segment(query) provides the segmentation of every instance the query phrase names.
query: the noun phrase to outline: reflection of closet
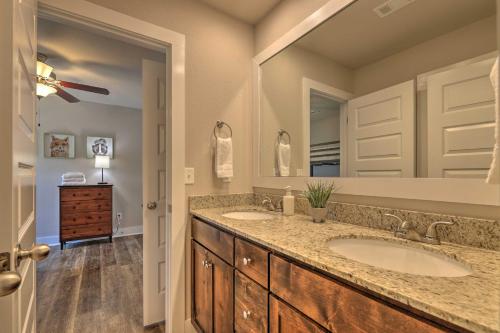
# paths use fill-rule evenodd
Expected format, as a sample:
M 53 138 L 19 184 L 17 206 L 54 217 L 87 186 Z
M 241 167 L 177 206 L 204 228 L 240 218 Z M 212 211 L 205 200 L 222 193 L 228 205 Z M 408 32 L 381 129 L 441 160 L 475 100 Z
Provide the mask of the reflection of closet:
M 494 62 L 494 58 L 461 66 L 435 74 L 427 76 L 428 144 L 428 177 L 437 178 L 486 178 L 490 164 L 494 143 L 494 132 L 495 112 L 494 108 L 495 98 L 489 75 Z
M 415 150 L 415 90 L 414 79 L 394 86 L 352 99 L 348 101 L 348 177 L 404 177 L 409 178 L 415 176 L 416 157 Z

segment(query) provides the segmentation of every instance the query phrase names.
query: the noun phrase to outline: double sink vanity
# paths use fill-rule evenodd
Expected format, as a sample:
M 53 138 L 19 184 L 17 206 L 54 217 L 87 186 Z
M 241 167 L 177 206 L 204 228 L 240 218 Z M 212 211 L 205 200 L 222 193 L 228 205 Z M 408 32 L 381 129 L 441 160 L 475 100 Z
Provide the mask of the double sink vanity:
M 500 268 L 500 252 L 449 243 L 433 245 L 401 239 L 386 231 L 328 220 L 321 224 L 312 223 L 310 217 L 304 215 L 284 216 L 257 206 L 227 207 L 192 209 L 192 322 L 199 332 L 384 332 L 499 332 L 499 306 L 495 295 L 499 293 Z

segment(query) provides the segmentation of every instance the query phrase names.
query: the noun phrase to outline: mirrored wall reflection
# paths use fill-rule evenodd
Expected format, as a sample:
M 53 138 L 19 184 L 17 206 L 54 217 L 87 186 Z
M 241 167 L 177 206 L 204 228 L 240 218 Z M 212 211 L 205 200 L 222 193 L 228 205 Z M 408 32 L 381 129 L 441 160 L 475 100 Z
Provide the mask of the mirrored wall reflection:
M 358 0 L 348 7 L 261 65 L 260 118 L 260 175 L 265 176 L 365 177 L 485 178 L 490 165 L 494 142 L 495 98 L 490 76 L 497 54 L 495 0 L 416 0 L 401 8 L 383 13 L 377 8 L 386 0 Z M 291 139 L 284 143 L 279 134 L 284 129 Z

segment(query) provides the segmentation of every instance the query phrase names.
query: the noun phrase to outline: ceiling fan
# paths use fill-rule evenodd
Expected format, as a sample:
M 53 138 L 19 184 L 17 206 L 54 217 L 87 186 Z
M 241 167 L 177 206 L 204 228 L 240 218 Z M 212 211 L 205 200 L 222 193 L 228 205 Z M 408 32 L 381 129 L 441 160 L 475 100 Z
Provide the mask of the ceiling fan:
M 51 94 L 55 94 L 70 103 L 75 103 L 80 101 L 80 100 L 63 89 L 63 87 L 66 88 L 81 90 L 105 95 L 109 95 L 109 90 L 103 88 L 66 81 L 61 80 L 57 80 L 53 68 L 46 63 L 48 57 L 45 54 L 37 53 L 37 78 L 36 93 L 39 98 L 45 97 Z

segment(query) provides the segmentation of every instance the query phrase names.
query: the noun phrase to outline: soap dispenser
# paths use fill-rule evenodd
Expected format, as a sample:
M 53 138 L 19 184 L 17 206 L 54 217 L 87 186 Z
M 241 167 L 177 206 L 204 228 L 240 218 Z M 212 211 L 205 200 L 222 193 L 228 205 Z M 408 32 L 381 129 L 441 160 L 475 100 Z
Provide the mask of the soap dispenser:
M 285 188 L 286 192 L 285 196 L 283 198 L 283 214 L 287 216 L 295 215 L 294 214 L 294 197 L 292 194 L 291 190 L 291 186 L 288 186 Z

